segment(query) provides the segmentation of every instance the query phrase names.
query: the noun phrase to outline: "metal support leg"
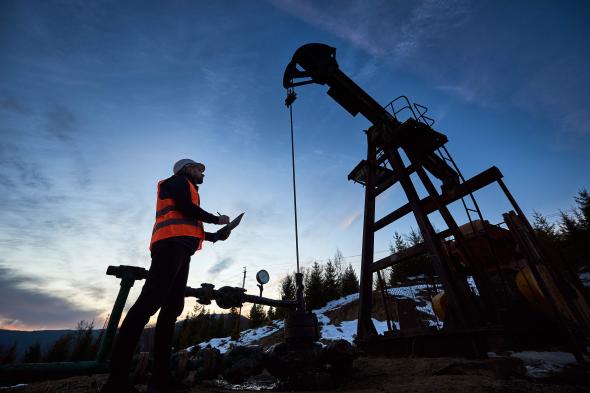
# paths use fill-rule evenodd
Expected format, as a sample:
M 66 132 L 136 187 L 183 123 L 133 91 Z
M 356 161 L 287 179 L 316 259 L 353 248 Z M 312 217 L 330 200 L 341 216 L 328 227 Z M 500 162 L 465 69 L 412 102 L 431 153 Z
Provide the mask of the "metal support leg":
M 459 297 L 453 285 L 452 275 L 447 265 L 444 253 L 433 228 L 420 202 L 420 199 L 406 169 L 399 152 L 394 148 L 389 148 L 384 151 L 393 167 L 398 174 L 400 183 L 407 195 L 419 228 L 421 232 L 433 263 L 436 272 L 439 276 L 449 299 L 449 318 L 447 318 L 446 325 L 450 322 L 455 325 L 464 326 L 467 320 L 464 314 Z
M 485 299 L 485 303 L 496 318 L 499 319 L 498 309 L 493 297 L 491 289 L 491 285 L 488 278 L 483 272 L 480 266 L 480 262 L 474 258 L 456 222 L 445 204 L 441 203 L 439 194 L 422 166 L 417 166 L 416 172 L 433 200 L 436 208 L 440 214 L 453 235 L 458 246 L 467 262 L 473 269 L 477 284 L 480 286 L 480 294 Z M 456 280 L 456 284 L 462 287 L 458 289 L 465 297 L 464 306 L 469 308 L 465 310 L 469 312 L 472 319 L 480 316 L 473 298 L 471 295 L 466 282 Z
M 375 198 L 374 194 L 375 182 L 376 150 L 376 146 L 371 140 L 372 128 L 367 133 L 368 148 L 367 155 L 367 170 L 365 194 L 363 233 L 361 265 L 359 300 L 359 317 L 357 327 L 357 340 L 361 341 L 377 333 L 371 319 L 372 299 L 372 273 L 371 266 L 374 256 L 374 231 L 373 227 L 375 220 Z

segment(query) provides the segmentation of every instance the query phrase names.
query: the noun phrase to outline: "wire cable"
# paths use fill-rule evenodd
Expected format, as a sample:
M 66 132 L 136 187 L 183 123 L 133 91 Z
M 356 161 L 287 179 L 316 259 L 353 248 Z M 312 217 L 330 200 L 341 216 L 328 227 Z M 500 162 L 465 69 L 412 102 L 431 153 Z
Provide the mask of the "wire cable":
M 292 170 L 293 195 L 294 207 L 295 236 L 296 249 L 296 253 L 297 273 L 301 272 L 300 271 L 299 257 L 298 240 L 298 224 L 297 209 L 296 186 L 295 157 L 294 146 L 294 137 L 293 116 L 293 112 L 292 105 L 294 99 L 289 102 L 289 97 L 295 97 L 295 93 L 292 88 L 288 90 L 288 97 L 286 102 L 289 108 L 290 120 L 291 146 Z

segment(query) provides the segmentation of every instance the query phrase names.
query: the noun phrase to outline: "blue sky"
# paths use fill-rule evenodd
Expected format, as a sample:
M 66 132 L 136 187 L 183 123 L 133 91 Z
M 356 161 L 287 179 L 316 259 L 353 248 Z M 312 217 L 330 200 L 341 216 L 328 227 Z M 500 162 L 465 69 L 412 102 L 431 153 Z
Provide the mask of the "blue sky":
M 264 267 L 271 273 L 271 283 L 264 294 L 275 297 L 278 278 L 295 268 L 288 110 L 283 105 L 282 71 L 296 49 L 307 42 L 321 42 L 336 47 L 340 68 L 383 105 L 401 93 L 429 107 L 436 129 L 450 137 L 447 145 L 467 178 L 495 165 L 503 171 L 508 186 L 528 215 L 535 209 L 551 217 L 560 209 L 569 208 L 578 189 L 589 186 L 590 94 L 589 3 L 537 1 L 276 1 L 248 2 L 140 1 L 3 1 L 0 7 L 0 174 L 0 328 L 72 328 L 81 318 L 102 323 L 116 296 L 119 281 L 104 274 L 107 266 L 123 264 L 149 267 L 148 243 L 153 221 L 157 180 L 169 177 L 174 161 L 188 157 L 208 165 L 201 192 L 203 208 L 233 216 L 245 210 L 244 221 L 227 242 L 209 245 L 193 257 L 189 284 L 240 285 L 243 266 L 248 270 L 246 288 L 256 294 L 254 273 Z M 347 173 L 364 157 L 366 119 L 351 117 L 316 85 L 299 88 L 294 110 L 301 261 L 304 266 L 331 257 L 338 248 L 357 269 L 360 255 L 363 188 L 346 180 Z M 508 207 L 495 188 L 478 194 L 485 217 L 497 223 Z M 402 191 L 394 187 L 378 200 L 377 215 L 383 215 L 406 202 Z M 405 233 L 415 224 L 409 218 L 376 234 L 376 251 L 386 250 L 394 230 Z M 137 297 L 141 284 L 135 284 L 128 305 Z

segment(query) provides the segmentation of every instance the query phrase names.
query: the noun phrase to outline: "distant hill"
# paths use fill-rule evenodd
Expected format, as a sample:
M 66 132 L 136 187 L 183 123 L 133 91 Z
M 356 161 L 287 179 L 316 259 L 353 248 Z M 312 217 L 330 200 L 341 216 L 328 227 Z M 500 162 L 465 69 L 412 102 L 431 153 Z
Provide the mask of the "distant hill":
M 65 330 L 50 330 L 28 331 L 21 331 L 0 329 L 0 346 L 5 347 L 11 347 L 16 341 L 17 347 L 17 359 L 19 360 L 31 345 L 37 342 L 40 344 L 42 353 L 46 353 L 50 346 L 59 338 L 68 333 L 73 333 L 76 331 L 71 329 Z M 95 338 L 99 336 L 102 329 L 92 331 Z
M 22 357 L 28 348 L 35 343 L 39 342 L 43 354 L 47 353 L 48 350 L 55 341 L 67 333 L 74 333 L 77 331 L 72 329 L 56 330 L 23 331 L 0 329 L 0 347 L 4 348 L 11 347 L 15 342 L 17 345 L 16 351 L 17 355 L 17 361 L 21 361 Z M 153 328 L 146 328 L 140 341 L 145 350 L 151 348 L 151 342 L 145 342 L 151 340 Z M 241 315 L 240 330 L 246 330 L 249 326 L 249 319 Z M 95 339 L 100 336 L 103 329 L 94 329 L 93 334 Z M 176 328 L 178 331 L 182 319 L 177 322 Z

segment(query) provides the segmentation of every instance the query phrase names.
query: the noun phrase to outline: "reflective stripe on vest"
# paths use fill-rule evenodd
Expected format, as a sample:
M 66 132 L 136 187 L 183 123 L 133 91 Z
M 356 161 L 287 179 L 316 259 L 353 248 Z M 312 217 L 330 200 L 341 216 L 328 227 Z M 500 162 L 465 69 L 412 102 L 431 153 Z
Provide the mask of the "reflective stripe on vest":
M 156 212 L 156 217 L 159 217 L 171 211 L 176 210 L 176 208 L 174 205 L 170 205 L 161 209 Z
M 154 225 L 150 245 L 150 250 L 154 242 L 171 237 L 185 236 L 194 237 L 200 239 L 197 249 L 201 249 L 204 236 L 204 230 L 202 222 L 184 215 L 181 211 L 177 209 L 174 199 L 170 198 L 162 199 L 159 198 L 160 192 L 160 188 L 162 181 L 158 182 L 158 194 L 156 210 L 156 221 Z M 191 200 L 195 205 L 199 206 L 200 202 L 200 198 L 195 186 L 186 179 L 189 185 L 191 196 Z

